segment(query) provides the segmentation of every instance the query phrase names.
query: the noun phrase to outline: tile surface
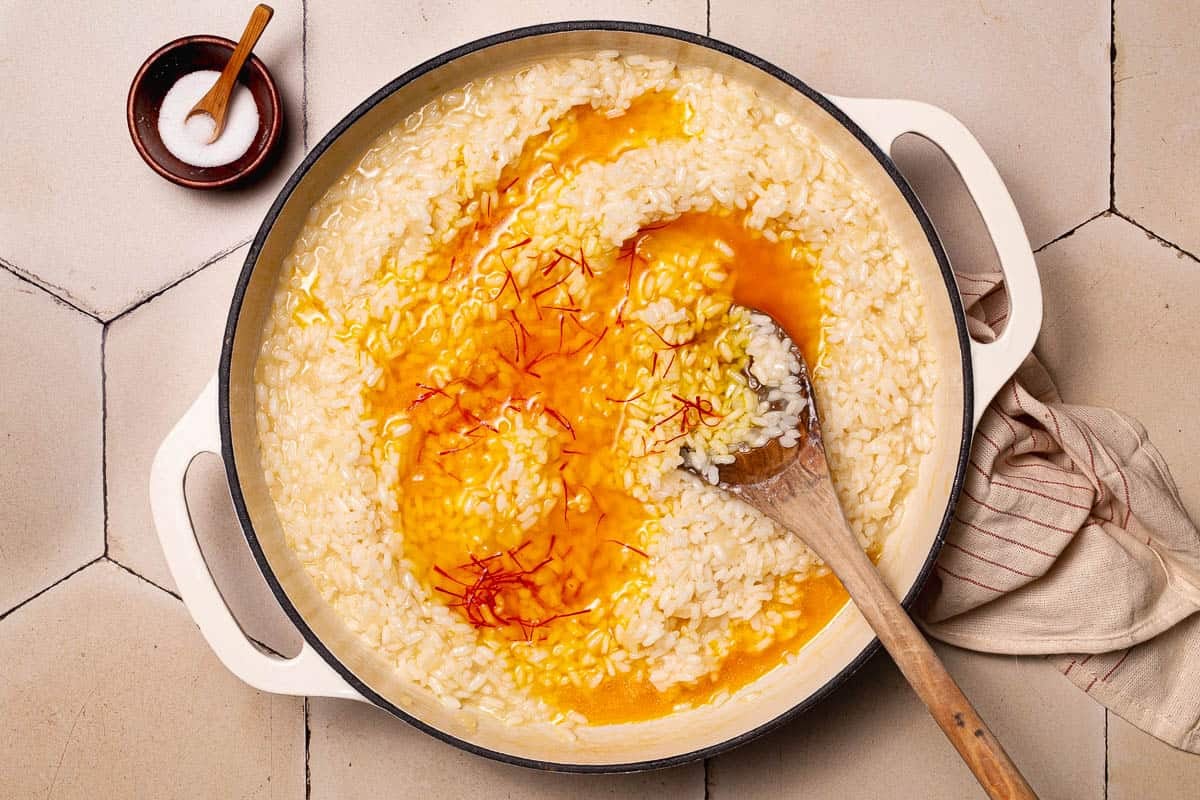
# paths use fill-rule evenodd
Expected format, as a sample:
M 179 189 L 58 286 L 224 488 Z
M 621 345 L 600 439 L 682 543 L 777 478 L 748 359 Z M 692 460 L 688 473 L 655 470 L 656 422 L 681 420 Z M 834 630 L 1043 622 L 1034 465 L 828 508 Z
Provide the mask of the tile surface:
M 1109 713 L 1108 729 L 1109 781 L 1107 800 L 1160 800 L 1194 797 L 1200 782 L 1200 757 L 1171 747 L 1149 736 L 1116 715 Z
M 364 0 L 341 2 L 312 2 L 308 10 L 308 96 L 309 142 L 317 142 L 341 117 L 376 90 L 411 67 L 446 50 L 489 34 L 532 24 L 573 19 L 616 19 L 657 23 L 704 33 L 707 9 L 704 0 L 618 0 L 598 6 L 585 0 L 529 0 L 517 3 L 473 3 L 460 0 L 418 0 L 414 3 L 380 4 Z
M 572 775 L 541 772 L 491 761 L 462 751 L 425 734 L 379 710 L 361 703 L 317 698 L 310 701 L 310 758 L 312 800 L 329 800 L 333 798 L 396 796 L 399 787 L 403 787 L 403 796 L 417 798 L 436 797 L 440 800 L 476 800 L 483 797 L 539 800 L 553 798 L 626 798 L 630 800 L 657 800 L 661 798 L 700 800 L 705 797 L 703 765 L 698 763 L 666 771 L 626 775 Z
M 446 797 L 579 798 L 978 797 L 981 792 L 887 658 L 877 657 L 830 699 L 786 728 L 709 763 L 707 795 L 703 765 L 632 776 L 567 776 L 527 771 L 466 754 L 365 705 L 324 699 L 310 701 L 308 748 L 302 700 L 261 694 L 237 681 L 214 657 L 179 601 L 105 559 L 57 582 L 104 552 L 106 499 L 109 556 L 163 588 L 174 590 L 149 514 L 147 480 L 155 449 L 215 370 L 228 301 L 249 237 L 301 150 L 306 116 L 310 144 L 373 90 L 426 58 L 476 37 L 527 24 L 575 18 L 633 19 L 704 32 L 747 48 L 832 94 L 915 98 L 940 105 L 964 121 L 998 165 L 1037 248 L 1109 207 L 1110 90 L 1115 98 L 1116 209 L 1186 250 L 1200 253 L 1200 128 L 1197 124 L 1200 10 L 1191 4 L 1115 2 L 1115 63 L 1110 63 L 1110 0 L 936 2 L 895 7 L 861 1 L 623 0 L 601 7 L 578 0 L 513 2 L 282 0 L 258 49 L 281 85 L 292 135 L 280 165 L 246 190 L 192 193 L 162 181 L 140 161 L 128 139 L 123 112 L 127 85 L 144 57 L 170 38 L 202 31 L 237 37 L 252 3 L 127 5 L 110 8 L 99 25 L 91 5 L 69 0 L 50 11 L 35 4 L 0 3 L 0 48 L 21 69 L 0 85 L 0 101 L 18 124 L 0 125 L 0 567 L 0 797 Z M 1188 356 L 1200 318 L 1200 265 L 1117 216 L 1102 216 L 1038 253 L 1047 309 L 1038 351 L 1068 402 L 1114 406 L 1139 418 L 1167 459 L 1193 517 L 1200 517 L 1200 431 L 1186 414 L 1195 408 L 1200 362 Z M 1115 716 L 1106 713 L 1042 660 L 977 654 L 937 647 L 1045 800 L 1132 800 L 1191 797 L 1200 778 L 1200 757 L 1173 750 Z M 234 518 L 220 460 L 208 454 L 195 460 L 186 487 L 201 545 L 231 608 L 250 634 L 283 653 L 295 652 L 299 641 L 259 576 Z M 955 170 L 932 144 L 907 135 L 892 148 L 895 159 L 930 211 L 957 270 L 989 268 L 995 256 Z M 101 325 L 5 270 L 25 275 L 111 324 L 102 339 Z M 121 312 L 207 263 L 202 271 L 126 314 Z
M 179 602 L 114 565 L 101 561 L 62 583 L 0 623 L 0 707 L 5 708 L 0 720 L 0 798 L 91 798 L 104 797 L 179 798 L 269 797 L 302 800 L 305 791 L 303 701 L 258 693 L 231 676 L 213 656 Z
M 101 415 L 101 327 L 93 320 L 59 302 L 40 289 L 0 269 L 0 521 L 0 615 L 103 552 L 102 426 Z
M 711 762 L 709 797 L 715 800 L 804 796 L 870 800 L 881 797 L 958 800 L 982 795 L 974 779 L 887 656 L 877 656 L 830 698 L 780 731 Z M 1041 659 L 973 653 L 938 644 L 935 649 L 1043 800 L 1073 800 L 1102 797 L 1104 784 L 1104 709 L 1073 688 L 1049 663 Z
M 1115 126 L 1115 177 L 1116 207 L 1169 240 L 1194 254 L 1200 253 L 1200 125 L 1194 111 L 1200 104 L 1200 45 L 1196 35 L 1200 27 L 1200 5 L 1193 3 L 1143 3 L 1120 0 L 1116 1 Z
M 21 64 L 19 75 L 0 84 L 0 103 L 11 118 L 37 122 L 0 125 L 0 229 L 0 259 L 105 319 L 197 267 L 215 254 L 249 237 L 301 149 L 301 1 L 272 2 L 276 13 L 256 50 L 273 72 L 289 115 L 284 124 L 294 133 L 280 163 L 248 188 L 213 193 L 190 190 L 170 184 L 146 167 L 132 146 L 124 116 L 128 87 L 143 60 L 164 43 L 187 34 L 214 33 L 236 40 L 253 6 L 241 2 L 199 3 L 115 4 L 105 9 L 98 25 L 95 4 L 74 0 L 50 6 L 33 3 L 5 3 L 0 9 L 0 49 L 11 64 Z
M 1067 402 L 1112 407 L 1134 416 L 1146 427 L 1152 441 L 1164 455 L 1193 519 L 1200 519 L 1200 431 L 1188 409 L 1197 409 L 1196 389 L 1200 384 L 1200 360 L 1185 355 L 1194 351 L 1195 330 L 1200 322 L 1200 265 L 1148 237 L 1143 231 L 1113 215 L 1089 223 L 1072 236 L 1050 246 L 1037 257 L 1045 294 L 1045 322 L 1037 349 Z
M 159 445 L 216 371 L 227 310 L 247 248 L 241 248 L 109 325 L 105 351 L 105 367 L 107 383 L 106 460 L 109 507 L 108 543 L 110 557 L 163 587 L 175 589 L 151 518 L 148 490 L 150 467 Z M 194 461 L 187 482 L 190 505 L 201 546 L 233 612 L 251 635 L 281 652 L 297 651 L 299 638 L 287 621 L 254 564 L 233 510 L 222 464 L 214 454 Z
M 1110 13 L 1108 4 L 1091 0 L 1050 3 L 1027 0 L 1011 3 L 921 3 L 892 6 L 859 0 L 786 1 L 767 7 L 734 0 L 713 0 L 712 35 L 745 48 L 781 66 L 822 91 L 849 96 L 910 98 L 935 103 L 956 116 L 969 127 L 995 162 L 1012 193 L 1035 248 L 1108 206 L 1110 65 L 1109 58 Z

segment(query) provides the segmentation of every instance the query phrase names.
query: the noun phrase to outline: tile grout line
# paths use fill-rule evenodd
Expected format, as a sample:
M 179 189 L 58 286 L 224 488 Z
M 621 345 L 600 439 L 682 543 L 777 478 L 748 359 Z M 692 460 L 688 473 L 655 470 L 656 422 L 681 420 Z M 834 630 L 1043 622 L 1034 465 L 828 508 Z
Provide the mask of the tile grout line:
M 123 571 L 159 590 L 183 604 L 186 610 L 187 606 L 178 593 L 167 588 L 148 578 L 110 556 L 106 555 L 99 558 L 109 562 Z M 289 659 L 273 647 L 243 631 L 247 639 L 272 655 L 282 659 Z
M 231 246 L 220 251 L 206 259 L 194 269 L 189 271 L 162 287 L 145 296 L 107 320 L 101 320 L 107 325 L 120 320 L 134 311 L 173 289 L 221 259 L 233 253 L 253 241 L 253 237 L 249 237 Z
M 1200 263 L 1200 255 L 1187 250 L 1171 241 L 1161 236 L 1150 229 L 1130 216 L 1118 210 L 1113 210 L 1113 215 L 1129 223 L 1142 231 L 1161 245 L 1172 249 L 1192 260 Z
M 706 35 L 711 37 L 712 31 L 711 20 L 712 0 L 706 0 Z
M 1109 782 L 1110 778 L 1109 759 L 1109 710 L 1105 707 L 1104 714 L 1104 770 L 1103 793 L 1103 800 L 1108 800 L 1109 794 Z
M 1200 264 L 1200 254 L 1194 253 L 1163 237 L 1125 213 L 1115 209 L 1106 209 L 1094 214 L 1078 224 L 1033 250 L 1034 254 L 1038 254 L 1050 246 L 1073 235 L 1088 224 L 1104 216 L 1114 216 L 1132 225 L 1163 246 L 1174 250 L 1180 255 Z
M 1 258 L 0 259 L 0 267 L 22 282 L 26 283 L 47 295 L 55 302 L 63 306 L 78 312 L 104 325 L 104 320 L 96 314 L 86 309 L 64 296 L 70 294 L 63 288 L 52 284 L 40 282 L 34 275 Z M 63 291 L 63 295 L 56 293 Z
M 307 42 L 308 24 L 308 0 L 301 0 L 302 18 L 302 34 L 301 45 L 302 67 L 302 91 L 301 100 L 302 122 L 302 148 L 304 153 L 308 153 L 308 74 Z
M 1117 48 L 1116 43 L 1116 0 L 1111 0 L 1110 5 L 1110 156 L 1110 210 L 1116 213 L 1115 170 L 1115 97 Z
M 182 602 L 182 599 L 179 594 L 166 588 L 138 573 L 129 567 L 116 560 L 106 554 L 103 558 L 111 563 L 118 568 L 136 578 Z
M 108 395 L 106 365 L 106 348 L 109 326 L 105 323 L 101 329 L 100 352 L 101 406 L 101 471 L 103 535 L 103 547 L 102 556 L 107 558 L 109 554 L 109 499 L 107 465 L 107 423 Z
M 306 696 L 303 702 L 304 719 L 305 741 L 304 745 L 305 787 L 305 800 L 310 800 L 311 796 L 311 772 L 310 763 L 311 741 L 310 706 L 310 698 Z
M 100 555 L 76 568 L 39 591 L 0 614 L 0 622 L 25 606 L 69 579 L 78 573 L 102 560 L 105 560 L 105 556 Z
M 258 639 L 245 633 L 246 638 L 258 647 L 264 650 L 271 655 L 284 660 L 289 660 L 289 658 L 270 646 Z
M 1037 254 L 1054 244 L 1072 236 L 1083 227 L 1101 217 L 1112 213 L 1109 209 L 1105 209 L 1097 212 L 1069 229 L 1038 247 L 1032 250 L 1033 254 Z
M 703 760 L 704 800 L 710 800 L 710 758 L 706 758 Z
M 122 318 L 138 308 L 167 292 L 219 260 L 253 241 L 253 237 L 248 237 L 204 259 L 199 265 L 136 301 L 107 319 L 83 307 L 69 298 L 69 292 L 62 287 L 44 282 L 31 273 L 0 257 L 0 268 L 8 272 L 14 277 L 44 293 L 57 303 L 75 311 L 105 326 Z

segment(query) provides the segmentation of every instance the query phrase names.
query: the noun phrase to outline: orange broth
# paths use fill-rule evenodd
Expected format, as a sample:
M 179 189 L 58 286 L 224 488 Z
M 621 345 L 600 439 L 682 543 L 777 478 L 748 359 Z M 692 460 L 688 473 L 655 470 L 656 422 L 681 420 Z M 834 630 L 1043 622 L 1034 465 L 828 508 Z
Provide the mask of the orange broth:
M 623 489 L 615 452 L 622 419 L 648 364 L 631 365 L 637 337 L 620 313 L 642 273 L 671 253 L 718 246 L 733 251 L 726 283 L 716 288 L 738 303 L 771 313 L 815 366 L 821 351 L 822 304 L 811 255 L 798 240 L 773 242 L 745 226 L 740 215 L 705 212 L 649 227 L 617 253 L 540 253 L 535 277 L 519 286 L 511 274 L 486 285 L 495 309 L 462 335 L 470 342 L 452 345 L 434 324 L 408 340 L 402 355 L 385 362 L 386 380 L 365 395 L 368 409 L 385 435 L 405 420 L 413 432 L 388 443 L 402 448 L 399 523 L 405 534 L 404 557 L 412 563 L 416 576 L 487 636 L 506 646 L 542 641 L 552 633 L 580 640 L 590 632 L 591 609 L 649 567 L 644 538 L 649 512 Z M 505 264 L 530 241 L 522 222 L 551 178 L 570 174 L 586 161 L 608 161 L 628 150 L 689 135 L 690 109 L 664 93 L 650 93 L 636 100 L 622 116 L 610 118 L 587 107 L 576 108 L 526 145 L 520 157 L 502 173 L 495 192 L 481 197 L 475 222 L 445 247 L 426 274 L 446 286 L 482 281 L 475 268 L 486 262 Z M 794 616 L 765 648 L 746 625 L 737 630 L 737 644 L 714 675 L 659 693 L 640 669 L 604 679 L 597 689 L 545 684 L 532 689 L 556 708 L 581 712 L 596 724 L 660 717 L 682 704 L 699 704 L 756 680 L 815 635 L 847 600 L 838 582 L 829 575 L 799 581 Z M 553 511 L 525 530 L 514 524 L 481 525 L 467 496 L 506 467 L 507 455 L 500 441 L 520 413 L 539 418 L 555 430 L 546 464 L 536 467 L 559 497 Z M 467 354 L 449 381 L 430 380 L 435 361 L 454 345 Z M 589 279 L 587 297 L 563 296 L 561 281 L 578 270 Z M 673 369 L 672 343 L 665 341 L 651 368 L 654 376 Z M 378 331 L 356 330 L 368 350 L 378 341 Z

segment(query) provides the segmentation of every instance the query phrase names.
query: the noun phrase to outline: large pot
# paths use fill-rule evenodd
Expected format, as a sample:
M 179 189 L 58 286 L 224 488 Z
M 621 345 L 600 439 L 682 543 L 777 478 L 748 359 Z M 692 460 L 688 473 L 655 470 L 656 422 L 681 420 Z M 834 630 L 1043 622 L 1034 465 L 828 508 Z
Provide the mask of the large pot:
M 284 539 L 258 460 L 253 372 L 263 325 L 284 259 L 311 206 L 377 135 L 444 91 L 476 79 L 544 59 L 610 49 L 664 57 L 682 65 L 707 66 L 749 84 L 805 121 L 875 194 L 925 293 L 931 344 L 943 372 L 934 403 L 935 445 L 923 462 L 900 527 L 889 536 L 878 565 L 896 594 L 911 602 L 932 567 L 957 498 L 975 425 L 983 408 L 1031 350 L 1041 323 L 1041 297 L 1034 259 L 1015 208 L 995 168 L 970 133 L 948 113 L 918 102 L 826 97 L 789 74 L 743 51 L 695 34 L 643 24 L 588 22 L 535 26 L 489 37 L 437 56 L 386 85 L 351 112 L 307 156 L 281 191 L 254 238 L 232 301 L 218 373 L 162 445 L 152 468 L 151 493 L 154 517 L 166 558 L 184 601 L 214 652 L 235 675 L 261 690 L 285 694 L 339 697 L 372 703 L 431 734 L 472 752 L 526 766 L 584 772 L 625 771 L 671 766 L 723 752 L 792 719 L 830 693 L 870 657 L 878 645 L 861 615 L 848 605 L 805 648 L 795 663 L 771 671 L 733 701 L 644 722 L 594 729 L 574 743 L 536 728 L 511 727 L 444 708 L 424 691 L 401 681 L 378 655 L 355 637 L 322 599 Z M 979 344 L 968 337 L 961 303 L 943 247 L 924 210 L 886 153 L 897 136 L 912 131 L 937 143 L 956 165 L 978 206 L 1004 270 L 1012 308 L 1006 331 L 992 344 Z M 183 477 L 192 458 L 203 450 L 222 454 L 234 503 L 250 547 L 277 600 L 305 639 L 300 655 L 287 660 L 264 653 L 246 638 L 220 597 L 194 538 L 183 492 Z

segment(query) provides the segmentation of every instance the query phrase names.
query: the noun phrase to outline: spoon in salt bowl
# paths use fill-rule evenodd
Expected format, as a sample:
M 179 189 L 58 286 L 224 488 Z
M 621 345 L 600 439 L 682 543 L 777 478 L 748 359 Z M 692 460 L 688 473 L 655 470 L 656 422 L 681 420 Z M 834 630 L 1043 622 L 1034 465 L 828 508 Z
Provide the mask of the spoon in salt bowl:
M 198 114 L 207 114 L 214 120 L 213 131 L 208 141 L 209 145 L 217 141 L 225 127 L 231 94 L 236 84 L 238 75 L 273 15 L 273 9 L 269 6 L 260 4 L 255 7 L 235 49 L 219 77 L 212 87 L 193 107 L 185 117 L 185 122 Z
M 759 447 L 734 454 L 734 463 L 718 466 L 719 485 L 771 519 L 809 546 L 835 574 L 906 678 L 990 798 L 1037 798 L 1035 793 L 969 701 L 887 585 L 847 524 L 830 476 L 812 390 L 803 356 L 793 342 L 791 348 L 798 362 L 801 394 L 807 401 L 800 415 L 798 442 L 787 448 L 776 438 Z M 778 323 L 775 328 L 787 339 Z

